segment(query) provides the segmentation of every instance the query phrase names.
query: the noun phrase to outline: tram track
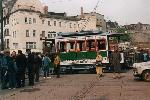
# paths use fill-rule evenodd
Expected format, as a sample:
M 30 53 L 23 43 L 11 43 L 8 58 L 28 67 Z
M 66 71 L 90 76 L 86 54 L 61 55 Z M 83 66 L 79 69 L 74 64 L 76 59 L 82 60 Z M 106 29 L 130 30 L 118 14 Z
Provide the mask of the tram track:
M 94 79 L 91 81 L 80 90 L 79 91 L 75 93 L 76 94 L 72 96 L 68 99 L 71 100 L 81 100 L 85 98 L 85 97 L 95 85 L 99 80 L 100 79 L 95 79 L 97 78 Z

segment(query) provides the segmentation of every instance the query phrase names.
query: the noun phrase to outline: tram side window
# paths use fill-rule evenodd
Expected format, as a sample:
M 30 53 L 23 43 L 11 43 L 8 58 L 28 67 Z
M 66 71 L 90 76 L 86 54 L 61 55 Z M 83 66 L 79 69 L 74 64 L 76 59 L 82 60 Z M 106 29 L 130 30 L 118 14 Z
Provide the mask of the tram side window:
M 74 42 L 70 42 L 69 45 L 69 49 L 68 47 L 69 51 L 75 51 L 75 43 Z
M 95 49 L 95 41 L 93 40 L 89 40 L 87 44 L 88 49 L 87 47 L 87 49 L 90 51 L 94 51 Z
M 71 42 L 70 45 L 70 49 L 74 49 L 74 43 Z
M 98 49 L 101 50 L 105 50 L 106 48 L 106 40 L 104 39 L 100 40 L 98 40 Z
M 60 52 L 65 52 L 65 42 L 60 42 Z
M 80 41 L 79 46 L 80 51 L 82 51 L 82 41 L 81 43 Z
M 77 46 L 77 51 L 79 52 L 80 51 L 84 51 L 85 49 L 85 45 L 84 41 L 78 41 Z

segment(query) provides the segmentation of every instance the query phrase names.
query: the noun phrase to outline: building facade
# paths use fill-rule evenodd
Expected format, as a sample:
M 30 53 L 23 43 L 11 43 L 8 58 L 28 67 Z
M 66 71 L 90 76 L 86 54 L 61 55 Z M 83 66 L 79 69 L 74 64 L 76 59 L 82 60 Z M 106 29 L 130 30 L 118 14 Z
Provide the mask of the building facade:
M 92 30 L 96 30 L 96 18 L 95 16 L 91 16 L 87 18 L 91 20 L 87 22 L 87 20 L 85 19 L 80 19 L 76 17 L 70 16 L 70 17 L 65 14 L 56 13 L 48 12 L 48 7 L 43 5 L 42 4 L 39 0 L 16 0 L 12 3 L 12 7 L 8 9 L 7 10 L 7 6 L 4 10 L 5 13 L 4 18 L 4 35 L 5 45 L 5 49 L 9 49 L 10 51 L 14 51 L 21 50 L 25 53 L 26 49 L 32 49 L 32 51 L 37 52 L 42 52 L 43 50 L 43 43 L 44 41 L 40 38 L 52 38 L 57 36 L 57 33 L 62 32 L 75 32 L 83 30 Z
M 117 33 L 117 28 L 118 30 L 119 26 L 117 22 L 113 22 L 109 20 L 110 21 L 106 22 L 107 29 L 105 30 L 109 33 Z
M 129 32 L 127 33 L 132 33 L 132 44 L 138 47 L 150 48 L 150 41 L 149 43 L 150 39 L 150 25 L 148 24 L 143 24 L 139 22 L 140 23 L 127 25 L 122 26 Z
M 104 19 L 104 15 L 94 12 L 88 13 L 84 13 L 83 8 L 82 6 L 81 9 L 81 15 L 78 15 L 78 18 L 83 19 L 87 20 L 85 21 L 90 21 L 89 17 L 90 18 L 92 16 L 96 17 L 96 30 L 104 32 L 106 32 L 106 20 Z M 85 27 L 84 26 L 84 28 L 85 28 Z

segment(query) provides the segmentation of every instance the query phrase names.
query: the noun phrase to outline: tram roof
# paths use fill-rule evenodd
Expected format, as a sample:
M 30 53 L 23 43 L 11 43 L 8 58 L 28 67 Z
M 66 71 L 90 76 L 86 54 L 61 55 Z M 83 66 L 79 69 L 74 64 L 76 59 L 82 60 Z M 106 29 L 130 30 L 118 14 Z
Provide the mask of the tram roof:
M 91 36 L 96 35 L 107 36 L 105 35 L 113 37 L 114 36 L 115 37 L 123 35 L 123 33 L 110 33 L 106 32 L 104 33 L 100 31 L 85 31 L 83 32 L 72 32 L 68 33 L 70 32 L 66 33 L 60 33 L 59 36 L 64 37 L 69 37 L 76 36 L 74 37 L 79 36 L 86 36 L 93 35 Z

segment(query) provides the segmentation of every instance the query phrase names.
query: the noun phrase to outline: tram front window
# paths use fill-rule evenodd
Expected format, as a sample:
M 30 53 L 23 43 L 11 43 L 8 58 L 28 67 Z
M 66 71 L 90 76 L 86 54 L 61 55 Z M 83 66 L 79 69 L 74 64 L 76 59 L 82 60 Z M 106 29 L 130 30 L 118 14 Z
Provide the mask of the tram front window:
M 98 40 L 98 49 L 101 50 L 105 50 L 106 48 L 106 40 L 104 39 L 100 40 Z

